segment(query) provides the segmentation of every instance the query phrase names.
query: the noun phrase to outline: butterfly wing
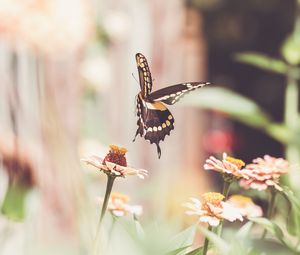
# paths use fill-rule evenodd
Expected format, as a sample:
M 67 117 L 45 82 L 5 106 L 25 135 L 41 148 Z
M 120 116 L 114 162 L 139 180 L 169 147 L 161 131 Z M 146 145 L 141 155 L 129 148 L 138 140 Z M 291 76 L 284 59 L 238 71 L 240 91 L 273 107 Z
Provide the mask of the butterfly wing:
M 147 98 L 147 96 L 151 93 L 152 89 L 152 79 L 151 74 L 148 63 L 144 55 L 140 53 L 137 53 L 136 56 L 136 61 L 138 70 L 140 86 L 141 88 L 143 98 Z
M 161 155 L 161 150 L 159 144 L 159 142 L 164 140 L 166 135 L 169 135 L 172 129 L 174 129 L 174 118 L 170 111 L 165 107 L 162 103 L 158 102 L 153 103 L 147 102 L 143 99 L 139 93 L 137 100 L 137 111 L 138 119 L 137 123 L 138 127 L 135 138 L 137 135 L 144 136 L 145 139 L 150 141 L 151 144 L 156 143 L 159 159 Z
M 151 101 L 159 101 L 170 105 L 174 104 L 186 94 L 191 91 L 209 84 L 208 82 L 191 82 L 189 83 L 185 83 L 169 86 L 165 88 L 155 91 L 148 95 L 147 99 Z

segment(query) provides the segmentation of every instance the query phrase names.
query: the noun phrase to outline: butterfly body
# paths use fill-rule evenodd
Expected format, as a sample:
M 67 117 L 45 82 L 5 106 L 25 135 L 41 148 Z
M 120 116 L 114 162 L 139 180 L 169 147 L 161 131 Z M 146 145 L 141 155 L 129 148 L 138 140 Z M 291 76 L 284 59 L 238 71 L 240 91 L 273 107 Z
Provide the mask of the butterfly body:
M 174 117 L 165 105 L 166 104 L 171 105 L 175 103 L 185 94 L 190 91 L 208 84 L 209 83 L 190 82 L 192 83 L 184 83 L 171 86 L 152 92 L 152 79 L 149 67 L 146 58 L 140 53 L 136 53 L 136 60 L 138 69 L 141 92 L 137 94 L 136 101 L 137 113 L 138 119 L 137 123 L 138 127 L 134 140 L 138 134 L 139 135 L 152 143 L 156 143 L 159 159 L 161 155 L 161 150 L 159 144 L 159 142 L 164 140 L 166 135 L 169 135 L 174 128 Z

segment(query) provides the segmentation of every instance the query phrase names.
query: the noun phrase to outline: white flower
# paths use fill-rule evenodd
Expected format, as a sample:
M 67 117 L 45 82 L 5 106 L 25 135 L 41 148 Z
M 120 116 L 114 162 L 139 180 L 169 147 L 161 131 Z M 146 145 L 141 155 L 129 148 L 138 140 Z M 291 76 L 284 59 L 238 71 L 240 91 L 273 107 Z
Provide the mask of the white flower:
M 240 195 L 233 195 L 227 200 L 227 204 L 228 203 L 239 210 L 242 216 L 247 217 L 261 217 L 263 214 L 261 207 L 255 204 L 250 197 L 248 197 Z
M 128 151 L 124 148 L 121 148 L 117 146 L 113 145 L 110 145 L 110 150 L 109 152 L 104 159 L 95 155 L 80 159 L 82 161 L 92 165 L 102 171 L 108 174 L 112 175 L 116 177 L 135 176 L 135 175 L 142 179 L 143 179 L 148 175 L 148 171 L 143 169 L 137 169 L 132 167 L 128 167 L 126 159 L 125 154 Z
M 243 221 L 243 217 L 238 210 L 226 202 L 223 202 L 224 197 L 222 194 L 213 192 L 209 192 L 202 195 L 203 203 L 198 200 L 199 199 L 194 198 L 190 198 L 191 202 L 186 203 L 182 205 L 189 209 L 185 214 L 191 215 L 195 215 L 199 216 L 199 221 L 207 223 L 211 226 L 219 226 L 221 219 L 225 219 L 231 222 L 237 220 Z

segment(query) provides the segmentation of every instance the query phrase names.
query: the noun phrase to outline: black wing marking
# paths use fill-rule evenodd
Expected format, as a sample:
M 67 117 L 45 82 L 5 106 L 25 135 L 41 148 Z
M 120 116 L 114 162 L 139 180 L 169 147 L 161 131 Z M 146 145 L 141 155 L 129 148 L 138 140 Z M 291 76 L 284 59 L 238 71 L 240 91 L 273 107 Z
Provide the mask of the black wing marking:
M 137 136 L 140 135 L 142 137 L 145 133 L 146 132 L 145 127 L 144 120 L 146 117 L 146 110 L 139 95 L 136 98 L 136 108 L 138 119 L 137 123 L 138 127 L 134 138 L 133 141 L 134 142 Z
M 137 122 L 138 128 L 136 132 L 135 139 L 137 135 L 143 136 L 147 140 L 149 140 L 151 144 L 156 143 L 158 156 L 160 158 L 161 154 L 161 150 L 159 144 L 160 141 L 164 141 L 166 135 L 169 135 L 174 128 L 174 118 L 170 111 L 161 103 L 158 102 L 153 104 L 145 101 L 138 96 L 137 101 L 137 114 L 139 118 Z
M 165 111 L 148 109 L 147 119 L 145 120 L 146 128 L 147 126 L 146 132 L 144 136 L 145 139 L 150 141 L 150 144 L 155 143 L 157 147 L 158 156 L 160 159 L 161 153 L 161 152 L 159 144 L 160 141 L 164 141 L 166 135 L 170 135 L 171 130 L 175 129 L 174 128 L 174 118 L 173 116 L 168 109 L 164 110 Z
M 147 98 L 147 96 L 151 93 L 152 89 L 152 79 L 151 74 L 148 63 L 144 55 L 140 53 L 137 53 L 136 56 L 136 61 L 138 70 L 140 85 L 142 93 L 143 98 Z
M 181 98 L 187 93 L 198 88 L 200 88 L 211 83 L 207 82 L 188 82 L 190 83 L 185 83 L 169 86 L 165 88 L 153 92 L 146 98 L 150 101 L 158 101 L 171 105 L 179 101 L 180 97 Z

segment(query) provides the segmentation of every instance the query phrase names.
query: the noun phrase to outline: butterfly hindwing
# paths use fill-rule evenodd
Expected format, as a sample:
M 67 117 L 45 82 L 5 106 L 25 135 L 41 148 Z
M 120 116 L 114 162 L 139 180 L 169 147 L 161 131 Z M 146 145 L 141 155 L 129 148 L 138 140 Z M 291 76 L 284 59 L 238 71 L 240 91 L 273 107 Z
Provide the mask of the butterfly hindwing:
M 161 154 L 159 143 L 164 140 L 166 135 L 169 135 L 172 129 L 174 129 L 174 117 L 170 112 L 162 103 L 158 102 L 153 103 L 147 102 L 141 98 L 141 96 L 139 93 L 137 100 L 137 114 L 139 118 L 137 124 L 138 124 L 138 128 L 136 132 L 136 135 L 144 136 L 145 139 L 150 141 L 151 144 L 154 143 L 156 144 L 159 158 Z
M 165 88 L 155 91 L 148 95 L 147 99 L 151 101 L 158 101 L 171 105 L 177 102 L 186 94 L 191 91 L 209 84 L 208 82 L 188 82 L 190 83 L 185 83 L 169 86 Z
M 143 97 L 145 98 L 151 93 L 152 87 L 152 80 L 151 73 L 149 68 L 148 63 L 145 57 L 141 53 L 137 53 L 136 56 L 136 61 L 138 70 L 139 78 L 140 85 Z
M 160 158 L 161 154 L 160 146 L 159 145 L 160 141 L 164 141 L 166 135 L 170 135 L 171 130 L 175 129 L 174 128 L 174 117 L 167 108 L 164 110 L 158 110 L 148 109 L 147 117 L 146 118 L 145 122 L 147 129 L 146 128 L 146 133 L 144 137 L 145 139 L 150 141 L 151 144 L 154 143 L 156 144 L 159 158 Z

